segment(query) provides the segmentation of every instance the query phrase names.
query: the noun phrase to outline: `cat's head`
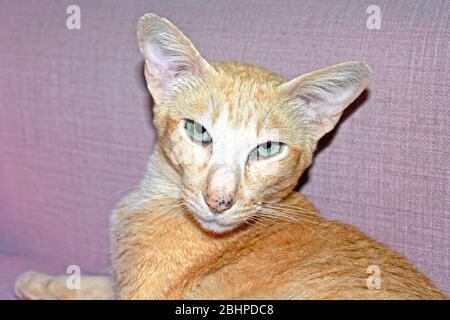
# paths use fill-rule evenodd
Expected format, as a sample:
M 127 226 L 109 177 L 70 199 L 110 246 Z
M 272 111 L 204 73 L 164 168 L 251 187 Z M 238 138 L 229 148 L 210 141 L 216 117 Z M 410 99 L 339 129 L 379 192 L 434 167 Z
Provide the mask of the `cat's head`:
M 266 203 L 277 202 L 291 192 L 304 170 L 311 164 L 313 153 L 320 138 L 335 127 L 343 111 L 367 87 L 371 71 L 367 65 L 357 62 L 348 62 L 309 73 L 289 81 L 256 67 L 234 63 L 222 64 L 209 64 L 199 53 L 188 38 L 169 21 L 154 14 L 148 14 L 140 19 L 138 26 L 138 38 L 140 49 L 145 58 L 145 72 L 148 88 L 154 99 L 154 123 L 159 135 L 158 144 L 167 163 L 176 171 L 180 178 L 183 200 L 203 229 L 222 234 L 252 220 L 259 207 Z

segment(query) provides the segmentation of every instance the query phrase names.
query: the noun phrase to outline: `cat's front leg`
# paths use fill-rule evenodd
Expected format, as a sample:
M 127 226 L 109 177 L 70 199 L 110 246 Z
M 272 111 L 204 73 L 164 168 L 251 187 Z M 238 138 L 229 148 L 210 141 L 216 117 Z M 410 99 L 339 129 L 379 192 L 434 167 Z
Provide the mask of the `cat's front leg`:
M 208 250 L 208 242 L 203 233 L 183 213 L 173 214 L 161 214 L 156 205 L 142 210 L 125 214 L 117 213 L 113 219 L 112 250 L 113 269 L 116 282 L 116 298 L 121 299 L 178 299 L 182 298 L 189 285 L 186 275 L 191 274 L 189 270 L 194 268 L 195 264 L 199 262 Z

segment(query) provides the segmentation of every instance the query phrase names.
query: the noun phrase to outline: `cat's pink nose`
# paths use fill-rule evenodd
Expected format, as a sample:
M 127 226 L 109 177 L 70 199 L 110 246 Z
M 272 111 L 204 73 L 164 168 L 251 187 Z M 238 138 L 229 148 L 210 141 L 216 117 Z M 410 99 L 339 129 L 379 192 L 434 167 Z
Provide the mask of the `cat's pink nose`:
M 230 168 L 225 166 L 213 166 L 208 173 L 207 185 L 206 189 L 203 193 L 204 200 L 213 213 L 221 213 L 231 208 L 234 204 L 236 200 L 237 178 L 236 172 Z
M 233 196 L 230 194 L 223 194 L 217 195 L 219 194 L 213 194 L 207 193 L 203 195 L 205 201 L 208 206 L 213 213 L 221 213 L 226 210 L 230 209 L 233 205 L 235 201 Z

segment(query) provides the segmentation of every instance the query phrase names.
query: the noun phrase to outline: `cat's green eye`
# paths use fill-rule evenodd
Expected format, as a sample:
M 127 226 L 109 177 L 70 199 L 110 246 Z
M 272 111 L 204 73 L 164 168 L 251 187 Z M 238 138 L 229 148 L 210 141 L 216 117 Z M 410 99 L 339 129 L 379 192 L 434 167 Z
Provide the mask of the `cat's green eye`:
M 284 147 L 284 144 L 280 142 L 269 141 L 259 145 L 251 152 L 250 157 L 250 158 L 255 159 L 260 159 L 269 158 L 276 155 L 280 153 Z
M 208 145 L 212 143 L 212 139 L 210 135 L 204 127 L 200 124 L 192 120 L 186 119 L 184 121 L 184 127 L 187 133 L 192 140 L 197 143 L 201 144 Z

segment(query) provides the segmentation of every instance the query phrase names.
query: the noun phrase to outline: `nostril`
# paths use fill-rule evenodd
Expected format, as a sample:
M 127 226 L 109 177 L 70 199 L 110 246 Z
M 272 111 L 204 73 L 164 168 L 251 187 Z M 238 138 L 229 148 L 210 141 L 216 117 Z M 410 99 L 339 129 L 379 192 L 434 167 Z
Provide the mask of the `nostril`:
M 231 208 L 233 206 L 234 202 L 232 198 L 231 198 L 229 194 L 227 197 L 210 195 L 208 192 L 205 196 L 205 193 L 203 196 L 206 203 L 213 213 L 221 213 L 226 210 Z

